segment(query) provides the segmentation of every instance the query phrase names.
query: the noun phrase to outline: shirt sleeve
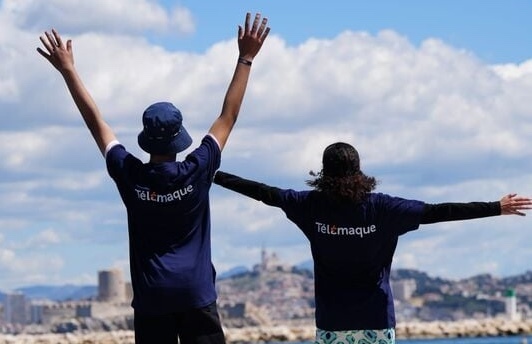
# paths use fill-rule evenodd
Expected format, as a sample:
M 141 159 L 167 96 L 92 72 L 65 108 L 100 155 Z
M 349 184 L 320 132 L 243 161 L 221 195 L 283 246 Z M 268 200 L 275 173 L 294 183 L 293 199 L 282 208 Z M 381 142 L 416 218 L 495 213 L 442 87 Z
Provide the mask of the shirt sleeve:
M 106 149 L 105 155 L 106 161 L 107 170 L 110 177 L 116 181 L 121 172 L 126 165 L 128 160 L 133 161 L 138 164 L 140 162 L 129 153 L 127 151 L 124 146 L 116 141 L 117 143 L 113 145 L 110 143 Z
M 200 146 L 193 151 L 187 156 L 185 160 L 193 163 L 199 165 L 201 171 L 206 171 L 209 179 L 209 183 L 212 182 L 215 173 L 220 166 L 221 162 L 221 151 L 218 143 L 213 135 L 207 134 L 202 140 Z
M 279 207 L 281 204 L 281 189 L 251 180 L 242 178 L 238 176 L 222 171 L 217 171 L 214 178 L 214 183 L 223 187 L 259 201 L 271 206 L 275 206 Z
M 501 214 L 500 202 L 496 201 L 494 202 L 480 202 L 458 203 L 451 203 L 429 204 L 425 205 L 421 220 L 421 224 L 428 224 L 442 222 L 464 220 L 494 216 L 497 216 Z
M 107 159 L 107 155 L 111 149 L 115 146 L 120 144 L 119 141 L 115 140 L 112 140 L 106 147 L 104 153 L 104 158 Z
M 401 235 L 414 230 L 418 229 L 421 223 L 421 219 L 425 205 L 424 201 L 403 198 L 380 193 L 370 194 L 367 203 L 375 207 L 375 212 L 373 215 L 379 220 L 380 224 L 392 229 L 393 235 Z

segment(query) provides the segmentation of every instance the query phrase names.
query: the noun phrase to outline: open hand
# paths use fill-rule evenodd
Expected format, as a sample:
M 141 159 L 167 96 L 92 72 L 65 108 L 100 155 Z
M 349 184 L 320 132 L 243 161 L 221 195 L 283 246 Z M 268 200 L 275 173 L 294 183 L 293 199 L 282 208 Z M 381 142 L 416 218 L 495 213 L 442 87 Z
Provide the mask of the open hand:
M 527 197 L 517 196 L 517 194 L 509 194 L 500 199 L 501 211 L 501 215 L 517 215 L 524 216 L 527 215 L 519 210 L 527 210 L 532 209 L 532 199 Z
M 58 32 L 54 28 L 51 32 L 45 32 L 44 35 L 39 37 L 46 51 L 38 47 L 37 51 L 53 65 L 58 71 L 63 72 L 68 69 L 73 68 L 74 64 L 72 49 L 72 44 L 71 40 L 68 40 L 65 45 L 62 39 Z
M 243 29 L 239 24 L 238 33 L 238 44 L 240 55 L 238 56 L 251 62 L 255 56 L 256 56 L 269 33 L 271 28 L 267 27 L 268 18 L 262 18 L 260 13 L 256 13 L 253 23 L 250 28 L 250 22 L 251 14 L 247 12 L 244 27 Z

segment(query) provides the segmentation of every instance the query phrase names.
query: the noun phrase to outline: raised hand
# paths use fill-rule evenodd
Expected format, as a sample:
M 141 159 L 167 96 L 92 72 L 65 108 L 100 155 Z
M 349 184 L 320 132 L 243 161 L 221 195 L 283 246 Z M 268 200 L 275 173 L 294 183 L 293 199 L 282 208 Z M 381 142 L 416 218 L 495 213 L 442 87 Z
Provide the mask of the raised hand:
M 270 27 L 267 27 L 268 18 L 261 18 L 261 14 L 257 13 L 251 26 L 250 23 L 251 14 L 247 12 L 244 27 L 243 29 L 239 24 L 238 31 L 238 37 L 239 57 L 251 62 L 261 48 L 263 43 L 270 32 Z
M 58 71 L 62 73 L 74 67 L 74 60 L 72 50 L 72 41 L 68 39 L 65 45 L 60 35 L 54 28 L 51 32 L 45 32 L 44 35 L 39 37 L 46 51 L 38 47 L 37 51 L 55 67 Z

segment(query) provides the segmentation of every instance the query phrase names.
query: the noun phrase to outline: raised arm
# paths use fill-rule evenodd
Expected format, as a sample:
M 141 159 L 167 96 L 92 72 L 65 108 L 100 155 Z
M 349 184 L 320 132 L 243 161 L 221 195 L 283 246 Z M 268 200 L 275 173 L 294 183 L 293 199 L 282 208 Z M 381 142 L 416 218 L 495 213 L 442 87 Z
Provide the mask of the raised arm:
M 239 56 L 232 79 L 229 86 L 224 99 L 221 113 L 211 126 L 209 133 L 215 136 L 220 145 L 221 151 L 224 148 L 230 133 L 237 119 L 246 89 L 251 67 L 253 60 L 261 48 L 264 41 L 269 33 L 270 29 L 267 25 L 267 18 L 261 19 L 261 15 L 257 13 L 250 28 L 250 13 L 247 12 L 244 27 L 239 26 L 238 31 L 238 40 Z
M 265 184 L 250 180 L 228 173 L 221 171 L 217 171 L 214 178 L 214 183 L 223 187 L 259 201 L 261 201 L 268 205 L 274 206 L 278 206 L 281 200 L 280 189 L 275 187 L 269 186 Z
M 439 222 L 466 220 L 485 217 L 503 215 L 514 215 L 525 216 L 526 214 L 521 211 L 532 209 L 532 199 L 514 194 L 509 194 L 502 197 L 500 201 L 488 202 L 451 203 L 427 204 L 421 221 L 422 224 L 427 224 Z
M 103 154 L 107 145 L 112 141 L 116 139 L 115 135 L 109 125 L 104 121 L 98 108 L 92 97 L 84 85 L 74 66 L 74 61 L 72 49 L 72 41 L 68 39 L 65 45 L 59 33 L 55 30 L 51 32 L 46 32 L 40 39 L 46 51 L 37 47 L 37 51 L 55 67 L 61 74 L 78 109 L 85 123 L 97 144 L 100 151 Z

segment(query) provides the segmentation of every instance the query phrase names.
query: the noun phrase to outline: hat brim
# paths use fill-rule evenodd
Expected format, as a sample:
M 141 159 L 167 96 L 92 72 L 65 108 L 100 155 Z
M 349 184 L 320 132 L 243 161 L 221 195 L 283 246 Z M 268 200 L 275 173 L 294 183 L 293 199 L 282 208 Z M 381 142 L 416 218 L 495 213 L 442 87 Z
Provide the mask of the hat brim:
M 181 152 L 187 149 L 192 143 L 192 139 L 186 130 L 182 125 L 179 132 L 179 133 L 170 140 L 155 139 L 147 136 L 144 131 L 140 132 L 138 136 L 138 143 L 141 149 L 150 154 L 159 154 L 163 155 L 170 154 L 176 154 Z

